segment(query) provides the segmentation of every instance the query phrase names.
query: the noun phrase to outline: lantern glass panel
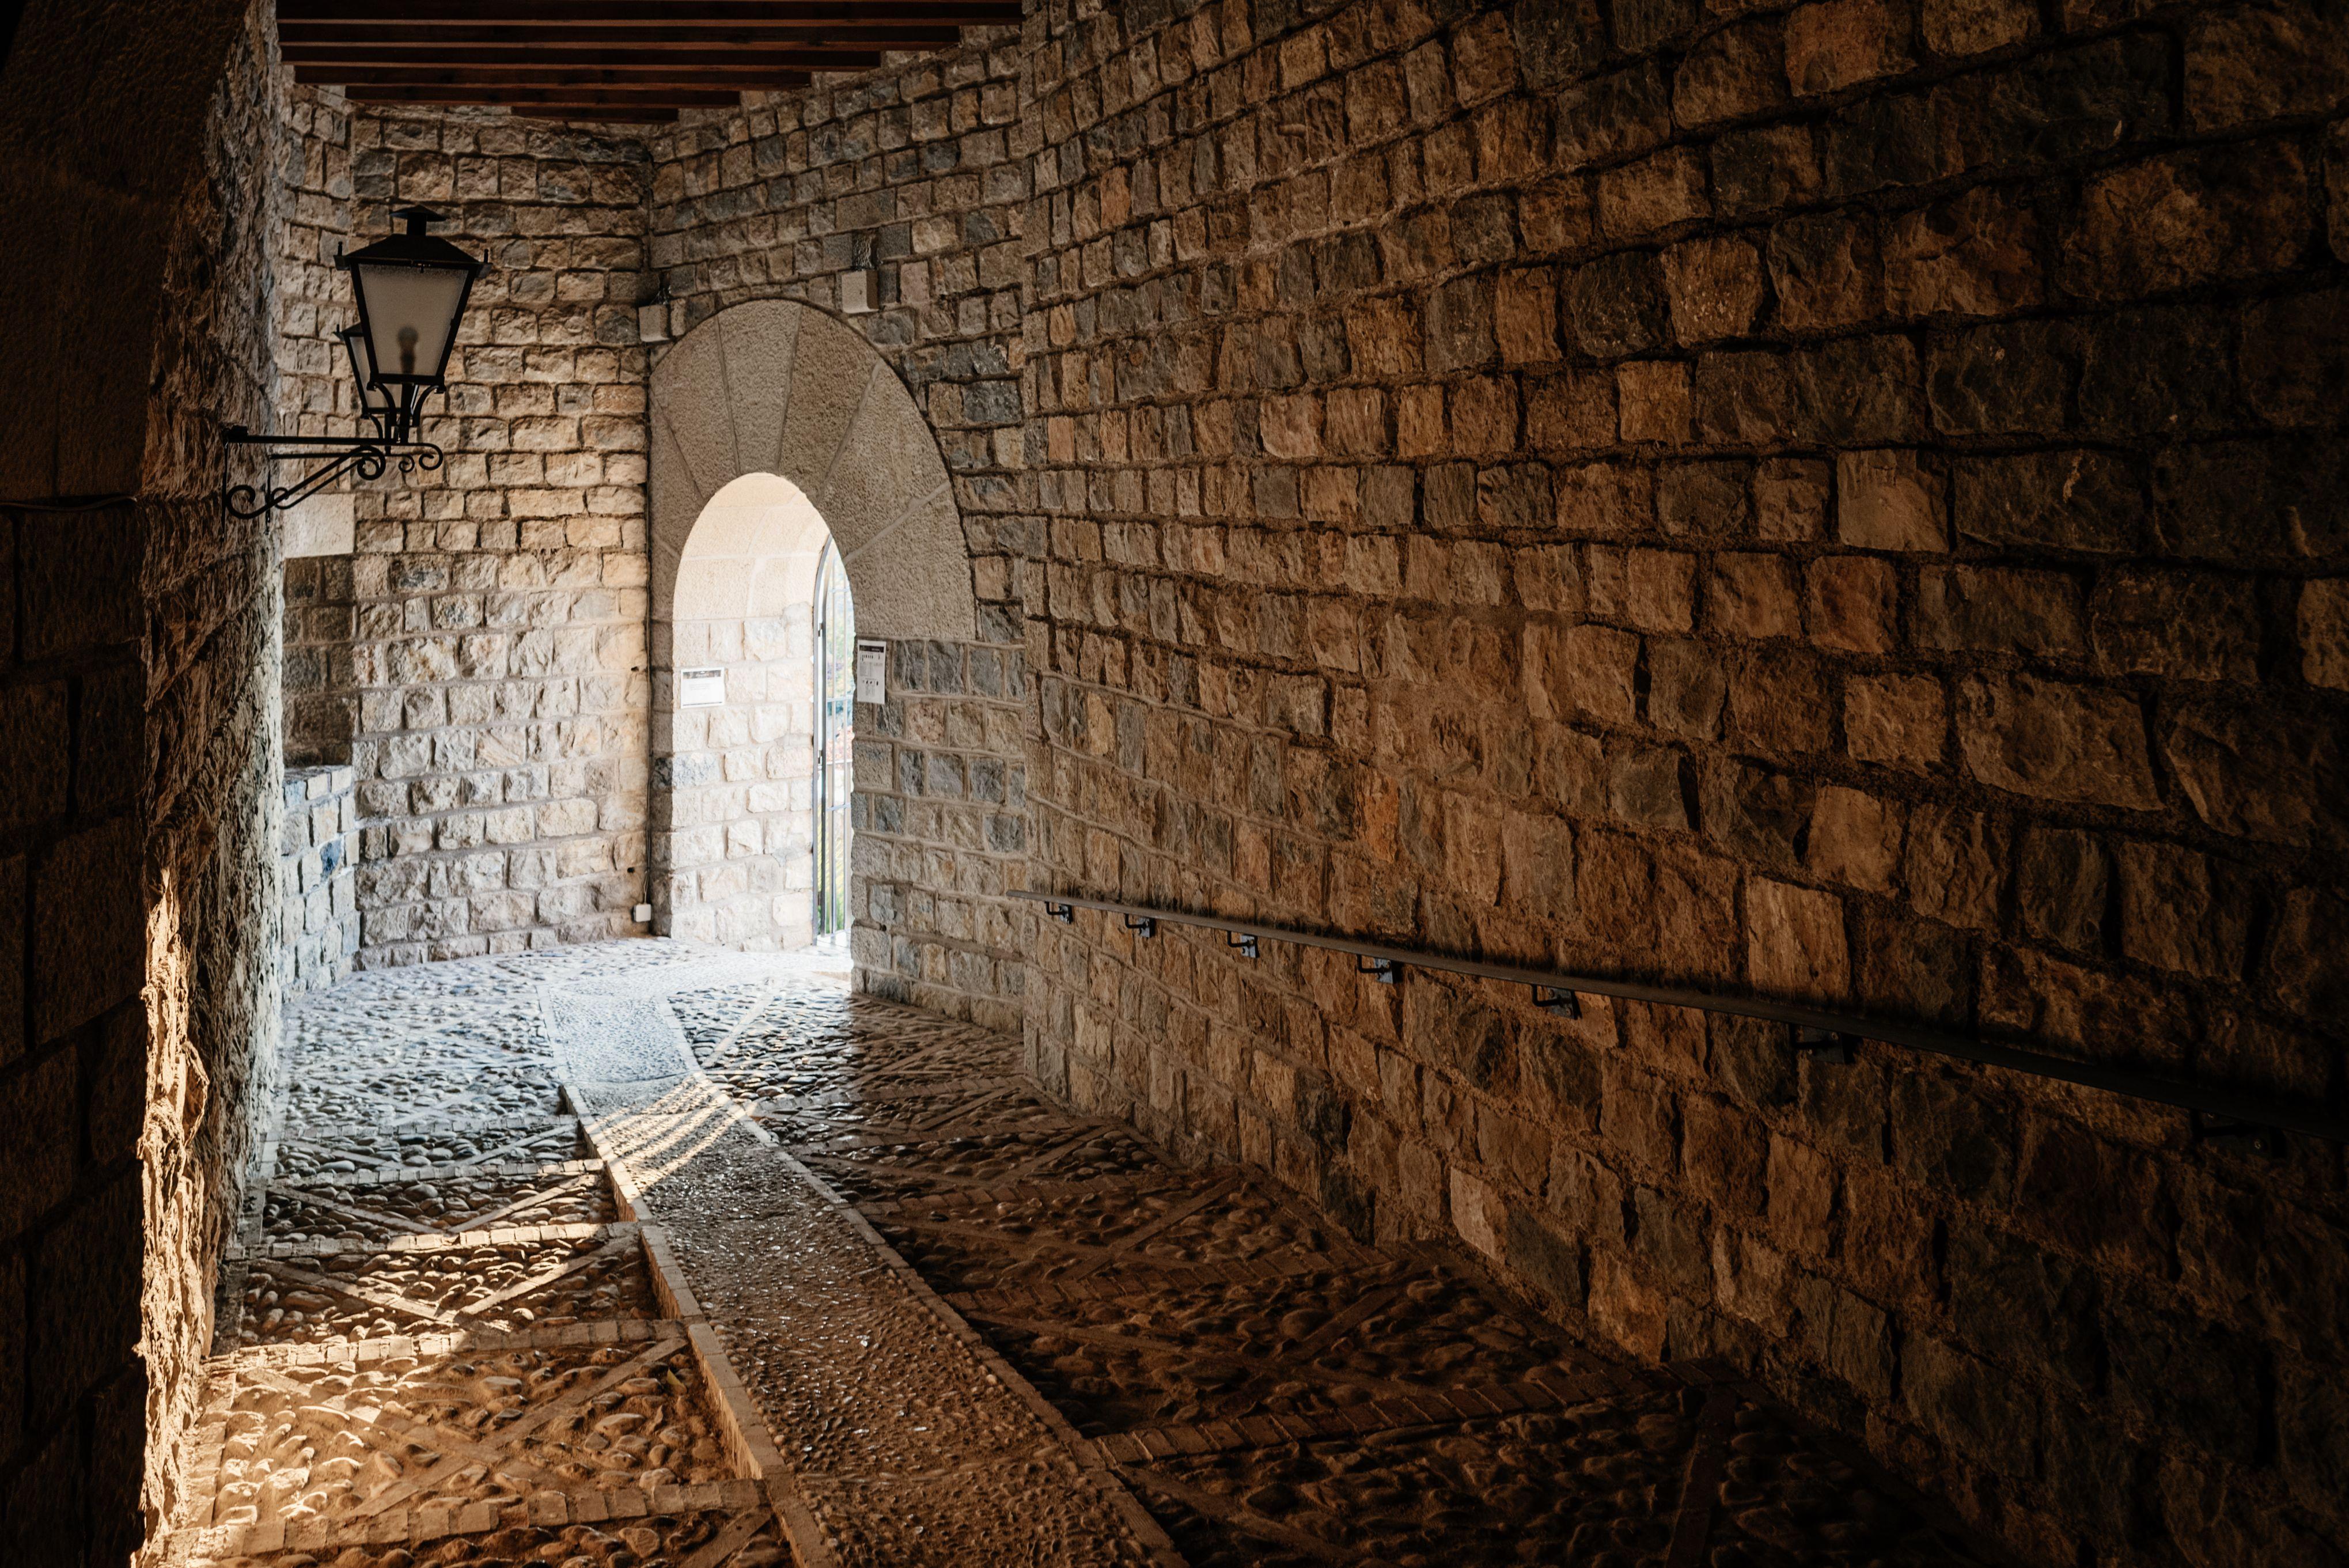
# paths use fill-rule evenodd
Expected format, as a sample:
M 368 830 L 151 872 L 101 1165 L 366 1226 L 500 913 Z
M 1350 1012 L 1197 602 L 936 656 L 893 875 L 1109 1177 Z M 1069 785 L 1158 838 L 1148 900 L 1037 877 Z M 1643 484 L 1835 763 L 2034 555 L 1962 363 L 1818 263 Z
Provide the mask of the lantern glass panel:
M 362 343 L 363 330 L 358 325 L 343 329 L 341 336 L 345 343 L 355 382 L 357 387 L 363 411 L 371 415 L 389 414 L 394 406 L 393 400 L 384 389 L 371 381 Z
M 372 379 L 378 383 L 435 383 L 441 379 L 452 344 L 454 330 L 471 279 L 470 272 L 450 267 L 368 263 L 355 256 L 352 266 L 355 286 L 360 296 Z

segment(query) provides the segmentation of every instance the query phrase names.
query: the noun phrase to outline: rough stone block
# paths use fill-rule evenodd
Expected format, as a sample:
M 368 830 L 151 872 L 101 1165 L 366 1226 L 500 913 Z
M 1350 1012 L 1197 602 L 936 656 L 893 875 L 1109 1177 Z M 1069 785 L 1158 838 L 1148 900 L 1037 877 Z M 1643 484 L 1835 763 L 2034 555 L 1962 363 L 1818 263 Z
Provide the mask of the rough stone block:
M 2301 589 L 2297 609 L 2296 628 L 2301 654 L 2301 674 L 2312 685 L 2337 689 L 2349 688 L 2349 579 L 2335 578 L 2311 582 Z
M 21 827 L 64 815 L 72 751 L 67 719 L 67 688 L 61 680 L 0 690 L 0 750 L 16 760 L 0 784 L 0 827 Z
M 2070 577 L 2056 573 L 1963 566 L 1927 568 L 1919 574 L 1915 623 L 1919 645 L 1937 649 L 2014 652 L 2048 656 L 2077 656 L 2086 649 L 2078 587 Z
M 1878 655 L 1890 650 L 1895 644 L 1898 588 L 1896 574 L 1889 563 L 1868 556 L 1841 556 L 1816 559 L 1806 567 L 1806 618 L 1811 639 L 1821 646 Z
M 2078 951 L 2099 953 L 2109 924 L 2110 878 L 2108 858 L 2095 836 L 2085 833 L 2058 829 L 2034 829 L 2023 836 L 2018 859 L 2017 906 L 2023 930 L 2028 936 Z
M 2198 1448 L 2240 1463 L 2251 1462 L 2255 1454 L 2263 1417 L 2262 1401 L 2243 1398 L 2244 1390 L 2259 1386 L 2262 1357 L 2249 1337 L 2222 1325 L 2147 1308 L 2141 1303 L 2124 1300 L 2112 1304 L 2106 1338 L 2110 1350 L 2114 1387 L 2118 1404 L 2142 1419 L 2158 1422 L 2166 1428 L 2194 1433 Z
M 1882 244 L 1884 299 L 1888 311 L 1902 318 L 2004 316 L 2037 304 L 2042 296 L 2036 218 L 2018 194 L 1982 186 L 1953 199 L 1905 214 L 1887 226 Z
M 2349 92 L 2349 35 L 2339 14 L 2315 4 L 2288 4 L 2230 8 L 2196 16 L 2188 34 L 2185 63 L 2187 122 L 2196 130 L 2211 130 L 2334 109 Z
M 1841 902 L 1832 894 L 1757 877 L 1747 883 L 1748 969 L 1754 983 L 1763 990 L 1788 995 L 1826 999 L 1840 998 L 1849 988 L 1850 971 Z
M 140 838 L 134 821 L 119 816 L 60 841 L 34 868 L 32 984 L 35 1039 L 47 1043 L 138 993 L 143 976 L 143 911 Z
M 2138 699 L 2124 691 L 2080 687 L 2025 675 L 2000 679 L 1969 679 L 1959 685 L 1957 724 L 1960 749 L 1974 776 L 1990 785 L 2030 796 L 2149 810 L 2159 805 Z
M 1566 306 L 1581 352 L 1601 359 L 1614 359 L 1651 350 L 1668 341 L 1671 315 L 1661 270 L 1652 254 L 1625 251 L 1583 265 L 1568 275 L 1565 285 Z
M 1754 554 L 1726 554 L 1715 556 L 1705 595 L 1708 630 L 1750 639 L 1789 638 L 1800 635 L 1800 597 L 1795 563 L 1785 556 Z
M 0 1079 L 0 1124 L 7 1132 L 0 1146 L 0 1238 L 14 1238 L 61 1203 L 71 1189 L 78 1166 L 82 1133 L 75 1054 L 69 1051 L 50 1054 Z
M 1926 455 L 1908 451 L 1888 450 L 1838 453 L 1836 467 L 1837 535 L 1845 544 L 1862 548 L 1908 552 L 1937 552 L 1948 548 L 1948 511 L 1942 476 Z
M 25 516 L 18 524 L 17 560 L 24 657 L 39 659 L 137 639 L 141 632 L 140 525 L 128 508 L 109 508 L 95 511 Z
M 28 1318 L 33 1361 L 45 1374 L 30 1391 L 33 1417 L 43 1424 L 56 1420 L 73 1401 L 119 1374 L 130 1361 L 140 1334 L 140 1238 L 141 1202 L 137 1172 L 130 1172 L 83 1199 L 41 1236 L 28 1275 Z
M 1735 24 L 1705 36 L 1682 59 L 1672 78 L 1673 118 L 1682 128 L 1701 128 L 1764 113 L 1787 102 L 1785 61 L 1776 18 Z
M 1824 213 L 1787 219 L 1770 229 L 1767 261 L 1784 326 L 1803 330 L 1836 329 L 1871 321 L 1882 314 L 1882 273 L 1873 217 L 1866 213 Z
M 1953 1231 L 1951 1238 L 1951 1319 L 1971 1347 L 1991 1362 L 2020 1374 L 2050 1371 L 2082 1392 L 2093 1389 L 2103 1349 L 2096 1286 L 2093 1273 L 2061 1254 L 2011 1232 L 1987 1226 L 1968 1225 Z
M 1666 360 L 1627 363 L 1618 368 L 1617 394 L 1622 441 L 1633 443 L 1657 442 L 1675 445 L 1686 442 L 1691 436 L 1692 409 L 1688 369 L 1684 364 Z
M 2036 8 L 2018 0 L 1923 0 L 1920 15 L 1920 31 L 1926 47 L 1937 55 L 1963 57 L 1998 49 L 2038 35 L 2041 22 Z
M 1882 800 L 1852 789 L 1830 785 L 1820 790 L 1814 808 L 1806 859 L 1811 869 L 1818 876 L 1868 891 L 1883 892 L 1890 890 L 1900 863 L 1905 811 L 1898 803 Z
M 2333 556 L 2349 541 L 2349 504 L 2339 487 L 2349 462 L 2337 442 L 2287 438 L 2173 447 L 2161 453 L 2155 472 L 2155 512 L 2163 543 L 2178 556 L 2231 565 Z
M 2117 846 L 2120 949 L 2126 956 L 2154 967 L 2230 982 L 2240 979 L 2249 955 L 2251 912 L 2250 902 L 2231 868 L 2217 865 L 2204 856 L 2173 846 L 2127 839 Z
M 2312 237 L 2306 172 L 2301 152 L 2288 141 L 2269 141 L 2156 157 L 2121 168 L 2088 182 L 2074 217 L 2058 241 L 2057 285 L 2077 298 L 2100 302 L 2133 299 L 2220 279 L 2258 275 L 2288 268 L 2299 259 Z
M 1672 130 L 1670 94 L 1662 73 L 1654 60 L 1636 62 L 1620 70 L 1567 87 L 1557 97 L 1555 122 L 1556 158 L 1562 170 L 1572 171 L 1599 160 L 1612 160 L 1647 151 L 1667 140 Z
M 2007 871 L 2007 841 L 2000 826 L 1982 814 L 1936 805 L 1922 805 L 1911 812 L 1903 879 L 1909 891 L 1911 906 L 1920 914 L 1955 926 L 1993 929 Z
M 1667 249 L 1661 256 L 1674 337 L 1682 345 L 1692 346 L 1744 335 L 1754 324 L 1765 299 L 1762 259 L 1753 245 L 1741 238 L 1698 238 Z
M 1785 73 L 1796 95 L 1806 97 L 1836 92 L 1857 84 L 1905 71 L 1913 64 L 1909 47 L 1909 16 L 1906 8 L 1889 0 L 1816 0 L 1790 13 L 1785 25 Z
M 2166 718 L 2161 739 L 2163 758 L 2197 816 L 2218 830 L 2251 839 L 2301 845 L 2349 842 L 2349 803 L 2341 795 L 2341 738 L 2336 726 L 2310 723 L 2300 717 L 2267 710 L 2199 706 L 2182 709 Z

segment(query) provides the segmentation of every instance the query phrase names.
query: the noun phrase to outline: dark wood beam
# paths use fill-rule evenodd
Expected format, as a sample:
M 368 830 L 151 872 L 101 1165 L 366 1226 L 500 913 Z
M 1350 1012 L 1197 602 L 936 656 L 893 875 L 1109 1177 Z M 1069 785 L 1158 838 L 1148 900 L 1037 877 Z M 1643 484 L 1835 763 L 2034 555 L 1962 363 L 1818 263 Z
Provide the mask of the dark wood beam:
M 822 24 L 682 28 L 607 26 L 554 27 L 526 25 L 437 25 L 428 28 L 376 23 L 280 23 L 280 42 L 286 49 L 397 46 L 440 48 L 535 49 L 550 47 L 615 47 L 631 51 L 704 51 L 726 47 L 772 49 L 916 50 L 953 47 L 960 41 L 960 31 L 955 27 L 836 26 Z
M 704 67 L 735 70 L 817 69 L 842 70 L 868 68 L 881 62 L 878 50 L 784 48 L 670 50 L 644 54 L 623 47 L 543 47 L 523 51 L 476 49 L 460 46 L 431 47 L 320 46 L 287 44 L 280 47 L 285 60 L 298 68 L 332 67 L 596 67 L 629 70 L 676 70 Z
M 806 86 L 812 78 L 807 70 L 750 66 L 731 68 L 648 66 L 622 67 L 541 67 L 526 63 L 489 63 L 477 65 L 421 67 L 296 66 L 295 73 L 297 83 L 346 87 L 436 87 L 505 88 L 595 88 L 598 89 L 723 88 L 730 92 L 778 90 Z
M 740 106 L 740 90 L 677 88 L 592 89 L 577 88 L 414 86 L 369 85 L 350 89 L 345 95 L 353 101 L 383 104 L 450 105 L 456 104 L 524 105 L 577 107 L 728 108 Z
M 512 110 L 513 117 L 537 119 L 586 121 L 607 123 L 673 123 L 679 118 L 676 109 L 552 105 L 515 107 Z
M 285 23 L 339 22 L 419 27 L 441 24 L 526 24 L 552 27 L 624 25 L 666 27 L 855 25 L 871 26 L 1016 26 L 1021 19 L 1021 0 L 283 0 L 279 18 Z

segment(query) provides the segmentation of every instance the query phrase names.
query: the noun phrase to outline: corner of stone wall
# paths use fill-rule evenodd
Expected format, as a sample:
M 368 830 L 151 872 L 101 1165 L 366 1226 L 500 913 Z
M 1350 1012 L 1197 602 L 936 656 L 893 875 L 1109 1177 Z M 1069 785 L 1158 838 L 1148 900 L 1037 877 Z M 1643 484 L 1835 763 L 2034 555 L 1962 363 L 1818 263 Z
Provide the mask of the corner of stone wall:
M 356 893 L 357 815 L 355 770 L 346 764 L 286 769 L 283 792 L 284 820 L 278 867 L 282 931 L 278 964 L 281 1005 L 305 992 L 332 985 L 350 972 L 360 940 Z

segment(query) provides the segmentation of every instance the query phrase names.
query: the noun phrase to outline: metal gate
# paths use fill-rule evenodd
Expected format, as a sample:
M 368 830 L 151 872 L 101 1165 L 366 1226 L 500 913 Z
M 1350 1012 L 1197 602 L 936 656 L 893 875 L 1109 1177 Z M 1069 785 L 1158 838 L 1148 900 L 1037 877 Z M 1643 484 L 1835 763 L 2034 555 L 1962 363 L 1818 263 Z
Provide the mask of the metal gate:
M 814 933 L 820 938 L 846 929 L 850 923 L 848 898 L 854 758 L 854 722 L 855 639 L 850 586 L 835 548 L 827 541 L 818 565 L 814 603 L 816 670 Z

